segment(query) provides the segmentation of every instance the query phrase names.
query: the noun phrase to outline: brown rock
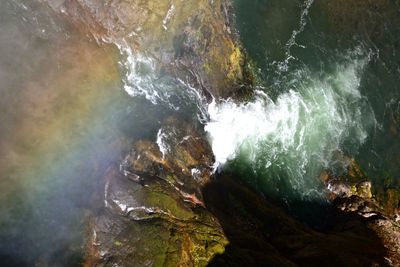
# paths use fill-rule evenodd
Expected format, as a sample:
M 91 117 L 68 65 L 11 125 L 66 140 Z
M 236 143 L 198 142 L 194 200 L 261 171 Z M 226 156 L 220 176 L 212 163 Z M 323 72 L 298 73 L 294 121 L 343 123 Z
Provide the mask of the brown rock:
M 206 95 L 210 94 L 216 97 L 226 97 L 241 93 L 246 86 L 251 82 L 251 76 L 246 66 L 246 60 L 237 38 L 230 29 L 231 5 L 229 0 L 216 0 L 212 1 L 204 0 L 192 0 L 182 1 L 178 0 L 166 1 L 149 0 L 145 1 L 137 0 L 120 1 L 116 0 L 107 1 L 97 0 L 63 0 L 59 5 L 52 4 L 53 8 L 69 17 L 77 23 L 80 28 L 88 29 L 97 39 L 129 46 L 134 51 L 150 56 L 156 60 L 159 72 L 168 72 L 191 84 L 196 88 L 201 88 Z
M 359 221 L 350 220 L 352 227 L 359 227 L 360 224 L 372 231 L 382 243 L 386 250 L 384 255 L 385 263 L 389 266 L 400 266 L 400 248 L 399 244 L 400 230 L 400 225 L 397 224 L 397 210 L 399 203 L 399 195 L 396 189 L 389 189 L 385 191 L 383 199 L 375 199 L 372 193 L 372 183 L 364 179 L 368 179 L 357 163 L 352 159 L 350 162 L 347 175 L 343 177 L 332 177 L 328 172 L 324 172 L 320 175 L 326 183 L 331 198 L 335 207 L 351 216 L 357 215 L 366 218 L 366 221 L 357 219 Z M 343 223 L 336 223 L 336 229 Z M 363 181 L 358 180 L 363 179 Z
M 105 175 L 104 199 L 104 207 L 92 217 L 88 233 L 89 237 L 86 249 L 86 266 L 206 266 L 211 259 L 216 255 L 223 252 L 227 241 L 220 225 L 211 213 L 206 210 L 199 188 L 210 180 L 212 157 L 210 148 L 202 136 L 190 125 L 181 120 L 171 117 L 164 122 L 158 136 L 159 146 L 148 140 L 142 140 L 135 143 L 131 151 L 119 167 L 115 166 L 111 167 Z M 193 169 L 199 170 L 193 173 Z
M 370 181 L 363 181 L 359 183 L 356 186 L 357 191 L 357 195 L 361 197 L 361 198 L 365 198 L 367 199 L 372 198 L 372 194 L 371 189 L 372 186 Z
M 155 176 L 166 181 L 179 190 L 187 194 L 197 194 L 197 198 L 201 199 L 200 187 L 209 181 L 213 171 L 213 154 L 210 146 L 203 136 L 198 133 L 191 124 L 185 122 L 174 117 L 170 117 L 166 119 L 158 133 L 156 143 L 148 140 L 141 140 L 135 143 L 130 153 L 121 164 L 121 171 L 126 174 L 133 173 L 139 175 L 146 175 Z
M 220 222 L 230 243 L 227 247 L 224 254 L 216 256 L 209 266 L 239 266 L 243 265 L 258 266 L 387 266 L 384 256 L 390 257 L 377 234 L 367 223 L 373 218 L 366 218 L 350 212 L 344 212 L 333 209 L 328 217 L 332 221 L 325 229 L 319 230 L 313 229 L 290 216 L 284 209 L 272 204 L 244 184 L 240 183 L 238 178 L 223 174 L 205 187 L 205 201 L 208 208 Z M 317 203 L 304 203 L 305 207 L 311 209 L 318 207 Z M 357 207 L 361 207 L 361 201 Z

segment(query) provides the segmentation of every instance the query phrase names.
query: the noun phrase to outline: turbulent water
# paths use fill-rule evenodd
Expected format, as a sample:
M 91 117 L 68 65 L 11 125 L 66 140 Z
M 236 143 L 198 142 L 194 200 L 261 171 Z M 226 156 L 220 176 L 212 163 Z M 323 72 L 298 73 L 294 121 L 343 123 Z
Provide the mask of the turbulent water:
M 110 44 L 98 44 L 91 38 L 77 31 L 74 26 L 54 15 L 50 9 L 35 1 L 17 1 L 8 0 L 0 2 L 0 80 L 1 84 L 0 171 L 0 266 L 27 266 L 39 263 L 52 266 L 72 266 L 81 263 L 85 214 L 97 201 L 92 193 L 96 190 L 97 182 L 95 177 L 116 160 L 135 138 L 151 138 L 163 152 L 169 145 L 163 143 L 160 121 L 171 113 L 189 117 L 203 124 L 215 156 L 215 169 L 234 172 L 265 194 L 280 199 L 323 199 L 319 175 L 324 169 L 339 174 L 344 173 L 349 158 L 355 158 L 375 183 L 385 188 L 400 187 L 400 87 L 400 38 L 400 8 L 397 2 L 378 1 L 374 7 L 362 0 L 329 2 L 325 1 L 235 0 L 236 26 L 256 77 L 255 96 L 247 102 L 215 99 L 209 104 L 198 90 L 185 82 L 162 72 L 156 60 L 144 52 L 132 51 L 122 39 Z
M 341 163 L 338 156 L 342 151 L 343 144 L 350 144 L 354 150 L 365 141 L 369 127 L 373 126 L 374 116 L 367 103 L 359 91 L 360 79 L 368 60 L 361 57 L 342 65 L 337 65 L 332 73 L 315 74 L 304 68 L 297 73 L 287 92 L 281 94 L 274 100 L 261 90 L 257 92 L 257 97 L 252 102 L 236 104 L 232 101 L 224 101 L 220 103 L 213 102 L 208 107 L 210 120 L 204 128 L 209 134 L 218 167 L 223 168 L 228 163 L 234 160 L 236 165 L 247 165 L 247 171 L 254 173 L 268 192 L 275 192 L 282 197 L 292 190 L 299 195 L 306 195 L 317 198 L 322 192 L 319 188 L 318 174 L 324 169 L 338 168 L 342 173 L 345 169 L 345 162 Z
M 244 179 L 269 196 L 287 201 L 299 199 L 324 199 L 319 176 L 322 170 L 328 170 L 339 175 L 345 172 L 349 157 L 363 163 L 362 167 L 376 184 L 382 184 L 386 187 L 397 187 L 399 170 L 396 166 L 400 159 L 393 149 L 399 146 L 396 123 L 398 111 L 395 106 L 400 102 L 398 50 L 399 39 L 394 37 L 399 31 L 397 15 L 380 20 L 382 10 L 388 14 L 394 9 L 399 11 L 399 6 L 381 2 L 376 12 L 368 12 L 369 6 L 356 1 L 356 13 L 352 4 L 341 3 L 337 6 L 316 1 L 293 2 L 289 1 L 258 1 L 251 6 L 245 1 L 235 1 L 238 28 L 245 47 L 254 60 L 254 67 L 260 79 L 257 97 L 248 103 L 237 103 L 233 101 L 215 101 L 208 106 L 210 120 L 205 127 L 214 151 L 218 168 L 239 173 Z M 341 24 L 328 25 L 337 19 L 341 19 Z M 367 23 L 374 25 L 375 33 L 368 28 Z M 390 37 L 382 39 L 383 32 Z M 388 113 L 395 117 L 388 120 Z M 391 177 L 383 183 L 384 177 Z
M 388 134 L 398 115 L 399 91 L 397 87 L 399 67 L 396 62 L 398 40 L 394 37 L 399 30 L 395 14 L 380 22 L 381 11 L 389 13 L 390 9 L 400 9 L 396 4 L 380 3 L 379 9 L 368 13 L 369 6 L 357 1 L 357 12 L 352 11 L 353 6 L 346 4 L 336 6 L 315 1 L 294 2 L 290 1 L 258 1 L 250 5 L 245 1 L 237 0 L 235 4 L 237 25 L 244 45 L 253 61 L 253 68 L 258 79 L 255 98 L 247 103 L 238 103 L 232 100 L 215 100 L 208 105 L 194 90 L 181 90 L 185 83 L 158 77 L 155 63 L 144 56 L 128 53 L 126 66 L 129 71 L 125 88 L 130 95 L 143 95 L 154 104 L 162 102 L 177 110 L 184 103 L 195 103 L 201 118 L 208 118 L 205 127 L 216 159 L 215 168 L 219 170 L 228 170 L 237 173 L 261 191 L 277 198 L 291 199 L 323 199 L 322 183 L 319 178 L 321 171 L 328 170 L 338 175 L 345 173 L 350 157 L 363 162 L 362 166 L 376 183 L 381 183 L 383 176 L 390 176 L 390 182 L 386 186 L 397 186 L 398 167 L 386 160 L 388 148 L 399 144 L 396 134 Z M 392 145 L 376 146 L 385 138 L 390 138 Z M 379 30 L 393 37 L 388 40 L 380 37 Z M 339 19 L 348 24 L 338 26 L 333 23 Z M 392 122 L 387 122 L 387 112 L 393 115 Z M 376 32 L 371 32 L 368 23 L 374 25 Z M 183 97 L 182 91 L 191 93 Z M 339 8 L 343 8 L 342 13 L 337 13 Z
M 160 68 L 152 57 L 140 52 L 134 52 L 129 47 L 124 40 L 122 41 L 115 41 L 121 52 L 126 58 L 124 65 L 127 71 L 124 81 L 124 89 L 131 97 L 143 96 L 154 105 L 161 104 L 167 105 L 171 109 L 177 111 L 181 109 L 192 110 L 197 106 L 197 108 L 202 109 L 205 104 L 205 99 L 198 90 L 181 80 L 161 73 Z

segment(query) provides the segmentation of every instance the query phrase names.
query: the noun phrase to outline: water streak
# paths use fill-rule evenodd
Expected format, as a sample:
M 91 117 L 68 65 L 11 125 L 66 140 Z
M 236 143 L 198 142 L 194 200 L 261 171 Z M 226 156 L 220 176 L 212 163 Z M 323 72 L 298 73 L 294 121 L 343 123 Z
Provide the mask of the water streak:
M 201 109 L 205 102 L 205 97 L 195 88 L 188 82 L 182 80 L 167 73 L 163 67 L 167 67 L 169 66 L 164 66 L 153 57 L 142 52 L 133 51 L 131 47 L 127 44 L 125 40 L 121 41 L 111 41 L 117 45 L 117 46 L 126 59 L 122 63 L 127 73 L 124 79 L 124 89 L 131 97 L 139 96 L 143 96 L 153 104 L 162 104 L 167 105 L 170 109 L 178 111 L 184 107 L 194 104 Z

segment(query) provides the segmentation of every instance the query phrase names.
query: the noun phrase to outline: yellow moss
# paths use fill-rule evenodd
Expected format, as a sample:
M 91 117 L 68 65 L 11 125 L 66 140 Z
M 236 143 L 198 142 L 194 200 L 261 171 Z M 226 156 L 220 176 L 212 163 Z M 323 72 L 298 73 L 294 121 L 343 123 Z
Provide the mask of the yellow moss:
M 119 247 L 123 245 L 120 241 L 114 241 L 114 245 Z
M 230 81 L 234 81 L 236 79 L 241 78 L 241 67 L 243 63 L 243 55 L 240 49 L 241 48 L 235 47 L 229 58 L 229 67 L 227 76 Z
M 192 242 L 190 249 L 190 253 L 193 258 L 193 262 L 195 266 L 207 266 L 210 261 L 217 255 L 225 253 L 225 247 L 229 242 L 223 237 L 219 237 L 215 235 L 211 235 L 211 233 L 203 234 L 197 233 L 194 238 L 202 242 Z M 206 231 L 208 228 L 203 229 Z
M 351 191 L 352 195 L 357 195 L 357 189 L 356 185 L 352 185 L 351 187 Z
M 385 209 L 387 213 L 391 215 L 395 213 L 395 211 L 398 207 L 398 205 L 400 201 L 400 194 L 398 190 L 394 189 L 388 189 L 386 193 L 387 195 L 387 200 L 385 204 Z
M 203 64 L 202 67 L 203 68 L 205 72 L 210 73 L 212 72 L 212 68 L 211 67 L 208 63 L 209 62 L 207 62 Z

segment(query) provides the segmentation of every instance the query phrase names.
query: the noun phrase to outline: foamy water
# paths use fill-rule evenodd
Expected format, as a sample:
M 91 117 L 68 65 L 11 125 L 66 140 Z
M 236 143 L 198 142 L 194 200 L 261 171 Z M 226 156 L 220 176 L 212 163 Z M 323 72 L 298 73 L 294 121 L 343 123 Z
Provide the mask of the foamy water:
M 205 127 L 215 158 L 215 169 L 222 169 L 233 164 L 244 172 L 239 175 L 246 176 L 248 172 L 269 191 L 287 191 L 301 197 L 320 197 L 322 193 L 318 176 L 323 169 L 330 169 L 337 172 L 345 171 L 346 163 L 340 159 L 348 153 L 356 153 L 359 147 L 367 139 L 369 127 L 375 124 L 374 114 L 359 89 L 364 69 L 369 61 L 369 56 L 357 49 L 344 57 L 350 59 L 344 63 L 337 63 L 332 66 L 333 71 L 314 73 L 305 67 L 294 71 L 283 70 L 288 78 L 293 75 L 293 79 L 285 79 L 288 83 L 287 88 L 276 99 L 272 99 L 264 90 L 257 90 L 255 99 L 247 103 L 238 103 L 232 100 L 214 101 L 207 104 L 199 91 L 180 80 L 165 76 L 160 76 L 158 63 L 153 59 L 121 47 L 121 51 L 127 56 L 125 64 L 127 71 L 125 89 L 132 97 L 143 96 L 155 105 L 163 103 L 175 110 L 179 110 L 183 103 L 196 103 L 200 117 L 208 117 Z M 159 130 L 157 137 L 157 143 L 163 154 L 168 145 L 162 142 L 163 133 Z M 175 103 L 172 99 L 179 99 Z
M 131 97 L 143 96 L 148 100 L 155 105 L 160 104 L 165 104 L 173 110 L 179 110 L 183 107 L 193 104 L 197 105 L 200 109 L 204 105 L 205 99 L 198 90 L 189 83 L 162 71 L 163 66 L 152 57 L 143 52 L 134 51 L 127 45 L 125 40 L 115 41 L 115 42 L 126 59 L 122 64 L 127 72 L 124 81 L 124 89 Z
M 368 59 L 357 59 L 343 65 L 337 65 L 333 73 L 325 75 L 315 75 L 304 69 L 300 76 L 302 80 L 298 81 L 295 87 L 280 95 L 275 101 L 262 91 L 258 91 L 255 99 L 251 102 L 237 104 L 230 100 L 218 103 L 214 101 L 208 106 L 210 120 L 205 126 L 216 160 L 216 168 L 221 168 L 235 160 L 248 166 L 271 190 L 283 190 L 277 185 L 283 182 L 288 188 L 302 195 L 318 195 L 318 175 L 322 169 L 331 167 L 335 155 L 342 152 L 344 143 L 350 143 L 355 149 L 364 142 L 367 136 L 367 130 L 373 121 L 373 113 L 365 114 L 370 110 L 359 90 L 361 76 Z M 369 114 L 371 120 L 364 121 Z
M 365 67 L 369 61 L 369 57 L 358 48 L 344 56 L 348 62 L 332 64 L 330 72 L 314 73 L 303 65 L 301 69 L 288 71 L 288 67 L 281 71 L 290 79 L 285 79 L 281 82 L 289 81 L 286 88 L 276 99 L 272 99 L 264 90 L 257 90 L 255 99 L 247 103 L 238 103 L 231 100 L 215 101 L 207 104 L 199 91 L 182 81 L 159 73 L 159 64 L 153 59 L 142 54 L 134 52 L 125 46 L 120 46 L 121 52 L 126 55 L 125 65 L 127 72 L 124 90 L 133 97 L 141 95 L 155 105 L 162 103 L 177 111 L 184 105 L 191 103 L 196 104 L 201 118 L 208 117 L 205 127 L 215 158 L 215 169 L 221 170 L 232 163 L 244 171 L 240 175 L 245 176 L 248 171 L 267 188 L 277 193 L 282 190 L 302 196 L 320 197 L 322 193 L 318 176 L 323 169 L 330 169 L 337 172 L 344 171 L 347 163 L 339 159 L 348 152 L 357 153 L 358 148 L 366 140 L 369 127 L 375 123 L 373 112 L 359 90 L 361 78 Z M 157 143 L 163 154 L 168 144 L 161 143 L 163 134 L 160 129 L 157 136 Z

